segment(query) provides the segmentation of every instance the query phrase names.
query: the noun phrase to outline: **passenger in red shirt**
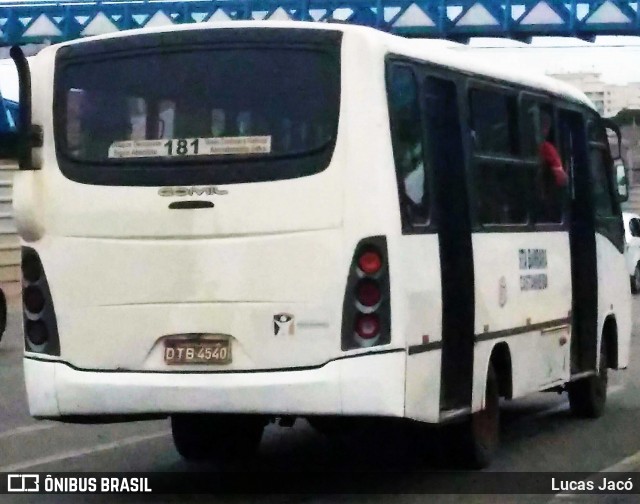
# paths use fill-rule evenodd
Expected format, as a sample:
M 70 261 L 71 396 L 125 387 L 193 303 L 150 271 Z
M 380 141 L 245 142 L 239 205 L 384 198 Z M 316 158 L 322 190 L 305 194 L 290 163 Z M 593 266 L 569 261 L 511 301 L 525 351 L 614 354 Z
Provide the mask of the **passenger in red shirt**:
M 541 125 L 543 141 L 540 147 L 539 153 L 545 164 L 550 170 L 558 187 L 564 187 L 568 185 L 568 177 L 562 166 L 562 161 L 555 146 L 551 142 L 547 140 L 551 126 L 551 117 L 543 112 L 541 115 Z

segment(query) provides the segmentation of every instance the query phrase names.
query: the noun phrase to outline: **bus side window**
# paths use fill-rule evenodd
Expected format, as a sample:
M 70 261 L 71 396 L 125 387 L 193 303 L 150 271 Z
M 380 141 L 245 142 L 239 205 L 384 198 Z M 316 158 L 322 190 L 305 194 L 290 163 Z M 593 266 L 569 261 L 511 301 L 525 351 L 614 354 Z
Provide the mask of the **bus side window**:
M 530 190 L 531 178 L 529 169 L 516 158 L 519 151 L 517 128 L 517 103 L 514 95 L 480 89 L 472 89 L 470 93 L 471 126 L 471 134 L 474 139 L 475 175 L 478 191 L 478 209 L 479 219 L 482 224 L 525 224 L 528 219 L 528 199 L 527 194 Z
M 553 110 L 551 106 L 525 97 L 521 102 L 524 138 L 525 154 L 535 160 L 537 164 L 535 171 L 533 201 L 535 209 L 535 222 L 540 223 L 562 223 L 564 196 L 565 192 L 567 164 L 561 159 L 555 133 Z M 565 171 L 564 176 L 559 170 Z
M 612 195 L 612 176 L 610 155 L 605 130 L 601 127 L 598 120 L 590 120 L 587 125 L 588 128 L 590 168 L 592 184 L 592 192 L 593 204 L 596 216 L 605 217 L 611 217 L 616 215 L 616 209 Z
M 423 226 L 428 224 L 430 217 L 430 201 L 423 154 L 423 132 L 416 77 L 410 67 L 398 65 L 391 66 L 388 94 L 394 159 L 402 210 L 403 225 L 416 226 Z
M 470 94 L 472 127 L 476 151 L 486 154 L 501 155 L 515 155 L 518 151 L 518 144 L 516 124 L 516 106 L 515 97 L 494 91 L 489 91 L 482 89 L 472 89 Z
M 610 182 L 607 176 L 607 154 L 604 148 L 590 146 L 590 166 L 592 181 L 592 191 L 595 214 L 602 217 L 611 217 L 615 215 L 612 197 L 610 191 Z

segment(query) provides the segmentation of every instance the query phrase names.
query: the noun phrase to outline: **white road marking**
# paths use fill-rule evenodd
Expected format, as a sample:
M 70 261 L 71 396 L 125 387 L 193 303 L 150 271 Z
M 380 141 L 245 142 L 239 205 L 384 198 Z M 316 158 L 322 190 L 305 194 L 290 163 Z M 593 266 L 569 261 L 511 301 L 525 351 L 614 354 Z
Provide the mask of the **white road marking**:
M 623 390 L 624 390 L 625 386 L 624 384 L 618 384 L 607 388 L 607 395 L 609 395 L 614 394 Z
M 604 469 L 600 471 L 601 473 L 618 472 L 638 472 L 640 469 L 640 450 L 617 463 Z
M 565 501 L 569 499 L 574 500 L 577 502 L 582 501 L 590 496 L 592 498 L 598 498 L 598 494 L 590 494 L 586 493 L 582 494 L 570 493 L 558 493 L 546 503 L 548 504 L 552 504 L 559 499 Z
M 57 424 L 51 423 L 40 423 L 37 424 L 22 426 L 2 432 L 0 432 L 0 439 L 11 437 L 17 435 L 26 434 L 37 431 L 49 429 L 57 426 Z
M 598 474 L 604 473 L 627 472 L 637 472 L 640 468 L 640 451 L 639 451 L 612 465 L 593 474 L 588 478 L 582 481 L 588 481 L 594 478 Z M 565 501 L 569 499 L 579 500 L 590 494 L 579 494 L 568 492 L 563 492 L 555 495 L 547 504 L 551 504 L 555 502 L 559 499 Z M 614 393 L 618 392 L 624 389 L 624 384 L 620 384 L 608 388 L 608 395 Z M 595 494 L 591 494 L 592 498 Z
M 99 452 L 111 450 L 130 445 L 159 438 L 164 437 L 170 434 L 170 430 L 163 430 L 163 431 L 142 435 L 128 437 L 114 442 L 101 444 L 86 448 L 77 450 L 72 450 L 55 454 L 50 456 L 33 459 L 4 466 L 0 466 L 0 472 L 15 472 L 41 465 L 84 456 Z
M 639 451 L 612 465 L 592 475 L 583 481 L 588 481 L 594 478 L 596 474 L 607 473 L 613 473 L 636 472 L 640 469 L 640 451 Z M 549 504 L 553 503 L 557 499 L 567 499 L 583 497 L 590 494 L 577 494 L 569 492 L 563 492 L 555 495 L 549 502 Z M 596 494 L 591 494 L 592 498 Z

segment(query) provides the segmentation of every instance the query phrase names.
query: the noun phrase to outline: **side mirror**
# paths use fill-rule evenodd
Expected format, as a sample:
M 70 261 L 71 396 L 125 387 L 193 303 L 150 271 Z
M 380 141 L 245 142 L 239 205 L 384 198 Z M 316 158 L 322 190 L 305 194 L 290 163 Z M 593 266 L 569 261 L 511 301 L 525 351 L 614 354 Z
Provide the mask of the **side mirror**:
M 617 148 L 614 156 L 612 152 L 612 158 L 614 162 L 615 178 L 616 182 L 617 198 L 619 202 L 626 202 L 629 197 L 629 187 L 627 170 L 622 157 L 622 137 L 620 129 L 616 123 L 609 119 L 602 119 L 602 122 L 606 129 L 613 131 L 617 139 Z
M 33 163 L 32 148 L 42 146 L 42 127 L 32 125 L 31 88 L 31 75 L 27 59 L 20 46 L 13 46 L 10 51 L 10 55 L 16 66 L 19 82 L 19 124 L 17 142 L 17 157 L 21 170 L 36 170 L 40 168 Z
M 603 124 L 606 129 L 613 131 L 617 139 L 617 148 L 614 156 L 612 152 L 612 158 L 614 161 L 622 159 L 622 135 L 619 126 L 614 122 L 610 119 L 602 119 Z
M 626 202 L 629 197 L 629 187 L 627 171 L 625 166 L 623 162 L 619 162 L 615 164 L 616 185 L 618 198 L 618 202 Z

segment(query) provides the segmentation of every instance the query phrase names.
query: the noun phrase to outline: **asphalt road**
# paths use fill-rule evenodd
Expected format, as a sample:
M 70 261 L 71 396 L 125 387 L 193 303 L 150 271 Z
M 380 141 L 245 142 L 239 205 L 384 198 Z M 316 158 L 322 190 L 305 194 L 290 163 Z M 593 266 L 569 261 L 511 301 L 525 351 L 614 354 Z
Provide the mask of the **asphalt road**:
M 378 481 L 385 481 L 384 494 L 365 494 L 369 489 L 366 484 L 341 480 L 340 495 L 329 495 L 311 486 L 308 491 L 294 495 L 216 496 L 216 502 L 378 502 L 415 503 L 428 499 L 433 502 L 547 502 L 551 499 L 560 502 L 639 502 L 639 496 L 557 497 L 550 495 L 469 495 L 481 480 L 506 472 L 572 472 L 599 473 L 606 470 L 640 471 L 640 296 L 634 300 L 634 331 L 630 368 L 624 372 L 611 372 L 607 414 L 599 420 L 577 420 L 569 414 L 566 394 L 540 393 L 521 400 L 504 402 L 502 412 L 502 446 L 493 465 L 483 472 L 440 472 L 449 466 L 432 452 L 434 444 L 416 446 L 398 433 L 379 433 L 337 450 L 329 440 L 315 431 L 302 419 L 289 428 L 271 425 L 266 429 L 259 453 L 246 474 L 248 488 L 254 489 L 275 469 L 281 477 L 297 481 L 305 475 L 322 471 L 362 470 L 376 473 Z M 131 472 L 190 472 L 217 471 L 215 467 L 184 462 L 173 448 L 168 421 L 158 421 L 96 426 L 70 425 L 30 419 L 27 409 L 21 361 L 22 349 L 19 312 L 15 306 L 10 312 L 8 328 L 0 345 L 0 472 Z M 0 502 L 92 502 L 99 497 L 77 496 L 6 496 L 0 496 Z M 143 502 L 209 502 L 211 497 L 189 495 L 162 497 L 153 495 Z M 100 502 L 142 502 L 142 496 L 104 496 Z M 332 488 L 331 473 L 327 473 L 328 488 Z M 436 492 L 436 496 L 427 496 L 424 492 Z M 439 435 L 437 431 L 431 435 L 436 441 Z

